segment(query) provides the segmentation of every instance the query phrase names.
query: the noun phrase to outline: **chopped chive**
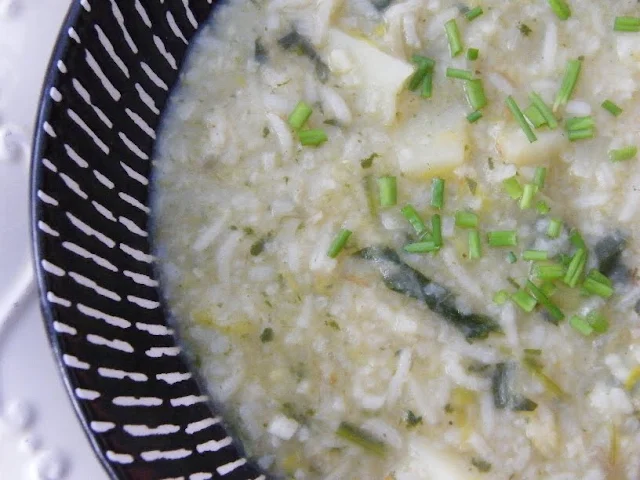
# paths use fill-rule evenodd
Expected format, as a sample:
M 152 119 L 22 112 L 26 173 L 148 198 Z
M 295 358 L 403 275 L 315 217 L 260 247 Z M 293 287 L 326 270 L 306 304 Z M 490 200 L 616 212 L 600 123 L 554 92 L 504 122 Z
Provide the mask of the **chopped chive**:
M 409 244 L 404 247 L 404 250 L 409 253 L 429 253 L 437 251 L 440 247 L 432 240 L 428 240 L 430 241 L 425 241 L 413 243 Z
M 509 109 L 519 125 L 531 143 L 536 141 L 537 137 L 526 120 L 522 112 L 512 96 L 508 96 L 506 100 L 506 104 Z
M 547 168 L 545 167 L 537 167 L 535 171 L 533 183 L 539 189 L 543 189 L 545 185 L 545 182 L 547 174 Z
M 536 204 L 536 209 L 539 214 L 544 215 L 548 214 L 551 210 L 551 209 L 545 201 L 539 200 Z
M 448 40 L 450 52 L 452 58 L 458 55 L 462 52 L 463 48 L 460 32 L 455 19 L 451 19 L 445 23 L 445 30 Z
M 574 90 L 580 74 L 582 63 L 578 58 L 573 60 L 569 60 L 565 71 L 560 89 L 557 94 L 553 107 L 553 111 L 555 112 L 560 108 L 565 106 L 572 94 Z
M 439 247 L 443 246 L 442 231 L 442 225 L 441 216 L 438 214 L 434 214 L 431 219 L 432 229 L 432 235 L 434 243 Z
M 626 16 L 617 16 L 614 21 L 614 31 L 625 32 L 640 32 L 640 18 L 636 17 Z
M 291 113 L 288 118 L 288 122 L 289 126 L 295 130 L 298 130 L 302 128 L 310 117 L 312 113 L 312 108 L 308 104 L 303 101 L 299 101 Z
M 516 177 L 517 176 L 513 176 L 502 181 L 504 187 L 506 191 L 512 199 L 517 200 L 522 196 L 523 192 L 522 187 Z
M 455 226 L 462 228 L 476 228 L 478 225 L 478 217 L 476 213 L 465 211 L 455 211 Z
M 507 255 L 507 259 L 508 263 L 513 264 L 517 262 L 517 257 L 513 251 L 510 251 Z
M 429 71 L 431 67 L 430 67 L 425 64 L 421 64 L 417 66 L 417 67 L 414 73 L 410 79 L 408 83 L 407 88 L 411 91 L 415 91 L 422 83 L 425 77 Z
M 540 95 L 535 92 L 531 92 L 529 97 L 532 102 L 537 108 L 541 114 L 544 118 L 549 128 L 553 129 L 557 128 L 558 124 L 553 111 L 549 108 Z
M 352 233 L 349 229 L 341 229 L 337 235 L 332 242 L 328 250 L 327 255 L 331 258 L 336 258 L 343 249 Z
M 571 262 L 571 256 L 564 254 L 557 254 L 556 259 L 559 263 L 565 267 L 568 267 Z
M 480 235 L 477 229 L 472 229 L 474 230 L 469 231 L 468 237 L 469 247 L 469 259 L 478 259 L 482 256 Z
M 564 282 L 572 288 L 576 286 L 586 263 L 586 250 L 581 248 L 574 254 L 568 267 L 564 278 Z
M 562 221 L 561 221 L 557 219 L 551 219 L 548 226 L 547 231 L 547 236 L 551 238 L 558 238 L 561 232 L 562 228 Z
M 493 298 L 493 302 L 498 305 L 503 305 L 508 301 L 509 297 L 509 295 L 507 291 L 503 290 L 500 290 L 494 294 Z
M 427 229 L 425 229 L 419 236 L 419 242 L 432 241 L 433 241 L 433 236 L 431 232 Z
M 590 139 L 594 137 L 594 128 L 585 128 L 587 129 L 571 130 L 568 131 L 568 137 L 570 141 L 576 141 L 581 140 Z
M 609 150 L 609 157 L 612 162 L 618 162 L 630 160 L 634 158 L 637 154 L 638 150 L 636 146 L 630 146 L 619 149 Z
M 557 287 L 552 282 L 548 281 L 544 281 L 540 286 L 540 289 L 545 295 L 550 296 L 554 294 L 557 290 Z
M 466 20 L 471 21 L 480 16 L 484 13 L 482 7 L 479 6 L 469 10 L 465 13 Z
M 386 176 L 378 179 L 378 183 L 380 200 L 380 205 L 383 207 L 387 207 L 396 205 L 397 201 L 397 186 L 396 177 L 392 176 Z
M 588 273 L 588 277 L 592 278 L 598 282 L 607 285 L 612 286 L 613 282 L 606 276 L 597 270 L 593 269 Z
M 613 115 L 617 117 L 618 116 L 623 112 L 623 111 L 624 110 L 612 101 L 607 99 L 601 104 L 602 108 L 603 108 Z
M 539 128 L 547 123 L 544 117 L 538 108 L 533 103 L 522 112 L 531 125 L 535 128 Z
M 577 229 L 572 229 L 570 232 L 570 242 L 577 248 L 586 250 L 586 243 L 585 243 L 583 238 L 580 233 Z
M 533 202 L 533 198 L 536 192 L 536 186 L 532 184 L 525 184 L 524 187 L 523 192 L 519 205 L 522 210 L 526 209 L 531 208 Z
M 487 105 L 487 100 L 482 80 L 480 79 L 471 79 L 466 82 L 464 86 L 468 102 L 471 108 L 475 110 L 479 110 Z
M 469 123 L 474 123 L 483 117 L 482 112 L 481 112 L 477 110 L 471 113 L 466 117 Z
M 563 0 L 548 0 L 549 5 L 558 18 L 564 21 L 568 19 L 571 15 L 571 11 L 569 5 Z
M 573 117 L 565 121 L 566 127 L 569 131 L 574 130 L 580 130 L 587 129 L 595 127 L 595 122 L 592 115 L 588 115 L 590 116 Z
M 433 71 L 430 69 L 424 77 L 422 84 L 422 88 L 420 94 L 422 98 L 432 98 L 433 82 Z
M 583 318 L 577 315 L 575 315 L 570 318 L 569 323 L 572 327 L 583 335 L 588 336 L 592 334 L 594 330 L 592 326 Z
M 540 261 L 548 259 L 548 251 L 542 250 L 525 250 L 522 255 L 523 259 L 526 261 Z
M 540 305 L 542 305 L 554 320 L 556 324 L 565 318 L 564 314 L 556 304 L 538 287 L 531 281 L 527 281 L 527 288 Z
M 477 60 L 479 55 L 479 49 L 475 48 L 469 48 L 467 51 L 467 52 L 466 56 L 468 60 L 473 61 Z
M 428 57 L 417 54 L 413 54 L 411 58 L 411 62 L 418 65 L 426 65 L 430 68 L 433 69 L 435 66 L 435 60 L 432 59 Z
M 400 210 L 403 215 L 409 222 L 415 230 L 416 234 L 421 235 L 425 231 L 426 227 L 423 221 L 416 210 L 412 205 L 408 204 Z
M 447 67 L 446 72 L 446 77 L 459 79 L 466 80 L 470 80 L 473 78 L 473 74 L 471 71 L 467 70 L 450 67 Z
M 532 271 L 533 275 L 537 278 L 544 280 L 555 280 L 560 279 L 564 277 L 566 273 L 566 269 L 563 265 L 557 264 L 535 264 Z
M 434 178 L 432 181 L 431 206 L 437 209 L 442 209 L 444 204 L 444 198 L 445 180 L 441 178 Z
M 422 84 L 425 78 L 433 69 L 435 65 L 435 61 L 427 57 L 419 55 L 412 55 L 412 62 L 418 66 L 410 79 L 408 85 L 408 90 L 414 91 Z
M 488 242 L 489 246 L 494 247 L 502 247 L 515 246 L 518 244 L 517 233 L 515 230 L 506 230 L 502 231 L 494 231 L 488 232 L 487 237 Z
M 326 133 L 320 129 L 311 129 L 307 130 L 303 130 L 298 133 L 299 140 L 303 146 L 318 146 L 325 142 L 328 138 Z
M 352 424 L 343 420 L 336 431 L 336 435 L 341 438 L 364 449 L 364 450 L 377 456 L 384 456 L 386 449 L 386 447 L 384 443 L 374 438 L 369 434 Z
M 586 277 L 583 283 L 583 287 L 587 292 L 601 297 L 606 299 L 610 298 L 614 294 L 614 290 L 612 286 L 605 283 L 601 283 L 592 277 L 588 276 Z
M 523 290 L 520 290 L 511 295 L 511 299 L 524 311 L 528 313 L 531 313 L 537 304 L 536 299 Z
M 607 332 L 609 327 L 609 322 L 605 316 L 600 313 L 595 311 L 592 311 L 587 314 L 586 319 L 589 324 L 593 329 L 597 333 L 602 334 Z

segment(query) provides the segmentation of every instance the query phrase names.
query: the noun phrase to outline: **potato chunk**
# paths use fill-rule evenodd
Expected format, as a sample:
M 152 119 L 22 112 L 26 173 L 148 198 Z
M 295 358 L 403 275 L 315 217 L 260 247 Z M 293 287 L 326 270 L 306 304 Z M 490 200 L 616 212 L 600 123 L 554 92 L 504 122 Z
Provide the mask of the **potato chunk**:
M 465 462 L 463 458 L 445 450 L 437 449 L 430 445 L 428 441 L 424 439 L 413 439 L 410 444 L 408 456 L 399 465 L 395 472 L 395 476 L 396 480 L 476 480 L 481 477 L 476 474 L 469 463 Z
M 324 59 L 338 79 L 340 85 L 353 94 L 356 107 L 362 114 L 373 114 L 382 120 L 385 125 L 391 125 L 396 119 L 396 101 L 398 93 L 403 89 L 406 82 L 414 71 L 414 67 L 409 63 L 384 52 L 366 40 L 356 38 L 336 28 L 331 28 L 328 33 L 326 46 L 324 50 Z
M 396 151 L 399 169 L 407 176 L 419 178 L 450 172 L 465 162 L 470 150 L 469 128 L 467 122 L 457 120 L 448 126 L 431 129 L 436 125 L 429 125 L 421 115 L 408 121 L 397 133 L 395 145 L 403 145 Z
M 531 144 L 522 131 L 516 127 L 506 127 L 498 136 L 496 142 L 496 147 L 505 162 L 520 165 L 547 163 L 557 158 L 568 140 L 562 131 L 559 129 L 548 131 L 537 131 L 535 135 L 539 138 Z

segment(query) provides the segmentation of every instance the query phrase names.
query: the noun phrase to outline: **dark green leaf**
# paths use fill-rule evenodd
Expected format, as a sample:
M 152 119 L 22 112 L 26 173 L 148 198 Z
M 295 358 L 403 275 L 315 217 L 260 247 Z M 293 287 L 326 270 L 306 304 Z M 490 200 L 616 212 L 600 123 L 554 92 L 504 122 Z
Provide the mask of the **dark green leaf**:
M 360 161 L 361 166 L 363 169 L 367 169 L 371 167 L 375 158 L 379 157 L 379 154 L 373 152 L 370 156 L 365 158 Z
M 490 463 L 483 459 L 474 457 L 471 461 L 471 464 L 481 472 L 486 473 L 490 471 L 492 467 L 491 463 Z
M 528 36 L 532 33 L 532 29 L 527 25 L 523 23 L 519 23 L 518 26 L 519 30 L 524 37 Z
M 355 254 L 361 258 L 371 261 L 381 273 L 384 284 L 391 290 L 417 300 L 425 304 L 432 310 L 463 333 L 468 341 L 487 338 L 490 333 L 501 332 L 499 325 L 492 319 L 485 315 L 461 312 L 456 306 L 456 298 L 447 288 L 433 281 L 403 262 L 395 251 L 387 247 L 368 247 Z
M 423 423 L 422 416 L 416 416 L 412 410 L 407 411 L 405 422 L 406 421 L 407 428 L 412 428 L 417 426 L 418 425 Z
M 272 328 L 268 327 L 263 330 L 263 331 L 260 336 L 260 339 L 262 343 L 267 343 L 273 341 L 274 337 L 274 332 Z

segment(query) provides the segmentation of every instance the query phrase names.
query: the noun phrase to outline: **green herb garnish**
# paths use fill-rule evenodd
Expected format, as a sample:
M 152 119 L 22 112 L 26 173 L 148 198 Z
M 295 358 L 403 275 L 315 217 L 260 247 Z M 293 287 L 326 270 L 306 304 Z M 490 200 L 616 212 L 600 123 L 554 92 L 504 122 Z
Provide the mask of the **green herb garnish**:
M 489 246 L 494 247 L 502 247 L 515 246 L 518 244 L 517 233 L 515 230 L 505 230 L 503 231 L 492 231 L 487 233 L 487 239 Z
M 344 440 L 356 445 L 369 453 L 379 456 L 383 456 L 386 452 L 386 447 L 384 443 L 374 438 L 368 433 L 356 426 L 348 422 L 343 421 L 336 431 L 336 435 Z
M 303 146 L 318 146 L 327 141 L 328 137 L 325 131 L 320 129 L 310 129 L 308 130 L 303 130 L 298 132 L 298 137 L 300 141 Z
M 385 176 L 378 179 L 379 194 L 380 200 L 380 205 L 383 207 L 387 207 L 396 205 L 397 201 L 397 184 L 396 177 L 392 176 Z
M 622 108 L 620 107 L 612 101 L 607 99 L 601 104 L 602 108 L 603 108 L 613 115 L 617 117 L 618 116 L 623 112 Z
M 451 19 L 445 23 L 445 30 L 447 37 L 449 45 L 451 57 L 455 57 L 460 54 L 463 50 L 463 46 L 459 29 L 457 23 L 455 19 Z
M 565 0 L 548 0 L 548 2 L 553 11 L 560 20 L 567 20 L 571 15 L 571 11 L 569 6 Z
M 638 150 L 637 146 L 630 146 L 619 149 L 609 150 L 609 157 L 612 162 L 620 162 L 630 160 L 636 157 Z
M 526 120 L 522 112 L 512 96 L 508 96 L 506 100 L 506 104 L 509 109 L 519 125 L 531 143 L 536 141 L 537 137 Z
M 350 236 L 352 235 L 352 231 L 345 229 L 341 229 L 337 235 L 332 242 L 328 250 L 327 255 L 331 258 L 336 258 L 344 248 Z
M 437 209 L 442 209 L 444 204 L 444 200 L 445 180 L 441 178 L 434 178 L 432 181 L 431 202 L 431 206 Z
M 267 343 L 273 341 L 274 337 L 274 332 L 272 328 L 268 327 L 261 332 L 260 339 L 262 343 Z
M 288 118 L 288 125 L 295 130 L 299 130 L 304 126 L 311 115 L 313 110 L 308 104 L 303 101 L 299 101 L 291 113 Z
M 478 6 L 474 8 L 469 10 L 465 13 L 465 16 L 468 21 L 471 21 L 475 19 L 483 14 L 483 10 L 482 7 Z
M 581 71 L 582 63 L 580 59 L 568 60 L 562 83 L 560 89 L 557 94 L 553 107 L 553 111 L 555 112 L 560 108 L 565 106 L 574 91 L 576 85 Z

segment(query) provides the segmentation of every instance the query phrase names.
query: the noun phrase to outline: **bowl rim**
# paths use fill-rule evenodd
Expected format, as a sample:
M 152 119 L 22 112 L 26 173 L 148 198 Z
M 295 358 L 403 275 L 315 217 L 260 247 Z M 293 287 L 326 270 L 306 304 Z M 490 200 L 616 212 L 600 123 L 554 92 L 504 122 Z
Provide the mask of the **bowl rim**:
M 30 161 L 29 195 L 30 239 L 38 292 L 39 306 L 45 328 L 46 334 L 58 375 L 61 379 L 74 412 L 95 455 L 108 476 L 113 479 L 120 478 L 116 472 L 112 463 L 108 460 L 84 414 L 81 403 L 74 393 L 74 388 L 69 377 L 66 373 L 61 346 L 58 341 L 58 335 L 53 326 L 55 320 L 53 310 L 47 298 L 47 282 L 44 271 L 40 266 L 44 256 L 42 250 L 43 246 L 38 229 L 38 224 L 43 208 L 38 200 L 37 194 L 42 175 L 41 161 L 47 134 L 44 130 L 44 125 L 50 113 L 53 100 L 49 94 L 60 75 L 58 65 L 72 42 L 68 31 L 76 24 L 85 7 L 81 0 L 74 0 L 70 4 L 55 41 L 41 87 L 32 139 L 32 149 Z

